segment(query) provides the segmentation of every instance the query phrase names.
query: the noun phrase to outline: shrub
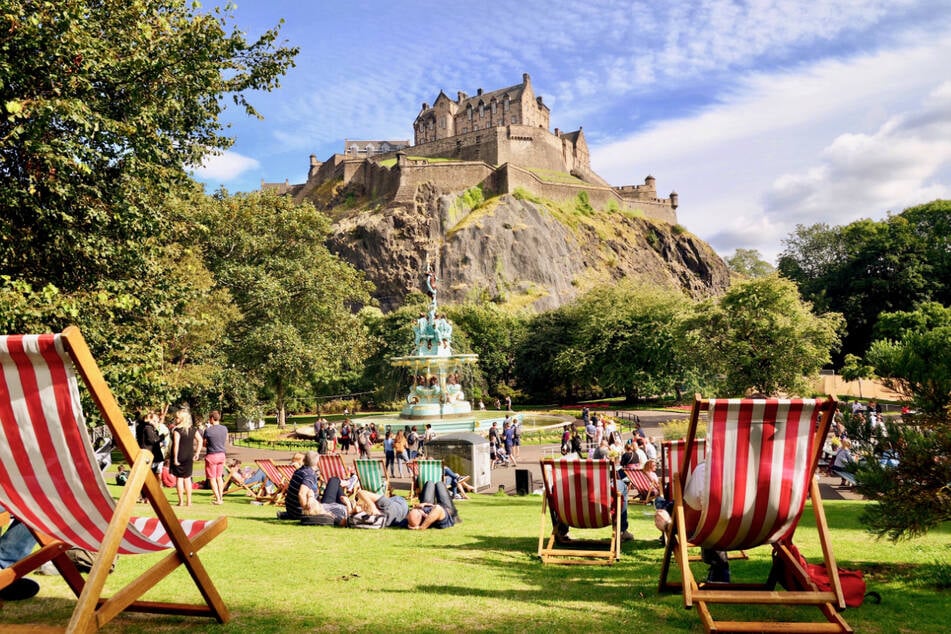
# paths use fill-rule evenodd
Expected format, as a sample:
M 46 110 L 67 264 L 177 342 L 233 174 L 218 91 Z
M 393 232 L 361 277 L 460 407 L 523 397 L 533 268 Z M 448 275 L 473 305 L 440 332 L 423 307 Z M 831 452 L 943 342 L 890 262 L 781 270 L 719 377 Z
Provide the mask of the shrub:
M 686 437 L 689 425 L 689 419 L 679 419 L 660 423 L 664 440 L 677 440 Z M 697 438 L 706 436 L 706 424 L 703 422 L 698 422 L 697 433 Z

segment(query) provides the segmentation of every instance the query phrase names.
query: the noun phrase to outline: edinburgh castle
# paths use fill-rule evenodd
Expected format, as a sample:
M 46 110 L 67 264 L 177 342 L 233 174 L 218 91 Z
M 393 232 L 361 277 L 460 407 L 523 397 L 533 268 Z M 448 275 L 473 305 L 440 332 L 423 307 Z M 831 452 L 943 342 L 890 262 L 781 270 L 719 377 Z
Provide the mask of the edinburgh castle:
M 308 199 L 323 185 L 330 182 L 359 188 L 371 198 L 387 198 L 396 203 L 412 203 L 419 185 L 430 184 L 445 192 L 461 192 L 476 186 L 481 187 L 486 197 L 523 190 L 540 197 L 557 201 L 576 200 L 583 191 L 594 208 L 616 208 L 642 212 L 648 218 L 676 224 L 677 193 L 659 199 L 653 176 L 646 177 L 642 185 L 612 186 L 591 170 L 589 152 L 582 128 L 572 132 L 549 131 L 550 110 L 541 97 L 534 94 L 529 74 L 524 74 L 520 84 L 488 92 L 478 89 L 473 97 L 458 91 L 455 101 L 441 91 L 432 104 L 424 103 L 413 124 L 415 142 L 410 146 L 407 141 L 345 141 L 344 154 L 335 154 L 322 163 L 312 154 L 307 182 L 299 185 L 262 183 L 262 188 L 275 189 L 299 200 Z

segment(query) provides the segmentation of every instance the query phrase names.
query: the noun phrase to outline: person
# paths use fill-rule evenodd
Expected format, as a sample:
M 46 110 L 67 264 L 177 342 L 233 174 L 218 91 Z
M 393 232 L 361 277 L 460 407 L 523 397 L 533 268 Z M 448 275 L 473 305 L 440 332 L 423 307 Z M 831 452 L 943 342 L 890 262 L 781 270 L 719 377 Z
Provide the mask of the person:
M 407 515 L 407 527 L 412 530 L 425 530 L 431 527 L 440 529 L 449 528 L 461 522 L 451 496 L 443 481 L 428 482 L 424 485 L 420 498 L 420 503 L 412 508 Z
M 20 560 L 30 555 L 37 543 L 31 532 L 27 526 L 15 518 L 0 536 L 0 569 L 10 568 Z M 40 585 L 32 579 L 22 577 L 14 580 L 0 590 L 0 601 L 11 601 L 29 599 L 39 593 Z M 0 511 L 4 511 L 1 506 Z
M 394 439 L 391 431 L 387 430 L 384 437 L 383 444 L 385 464 L 384 467 L 389 473 L 390 477 L 395 477 L 394 471 L 395 465 L 395 460 Z
M 350 419 L 348 418 L 343 421 L 343 424 L 340 428 L 340 452 L 344 454 L 350 453 Z
M 563 428 L 561 439 L 561 455 L 567 455 L 571 450 L 571 424 L 565 424 Z
M 393 446 L 394 456 L 399 474 L 400 479 L 404 477 L 404 468 L 408 460 L 406 435 L 403 430 L 397 431 L 397 433 L 393 441 Z
M 602 460 L 607 460 L 609 456 L 610 452 L 608 441 L 606 438 L 601 440 L 599 445 L 595 448 L 590 457 L 593 459 Z
M 151 467 L 154 474 L 160 477 L 164 463 L 164 452 L 162 444 L 162 440 L 157 427 L 159 416 L 156 411 L 150 410 L 146 414 L 137 429 L 137 442 L 141 448 L 149 450 L 153 455 L 153 461 Z
M 644 447 L 645 455 L 648 460 L 658 460 L 658 453 L 657 448 L 655 442 L 655 438 L 652 436 L 648 436 L 645 441 Z
M 499 399 L 497 398 L 496 397 L 494 405 L 496 410 L 500 410 L 501 408 L 501 403 Z
M 369 459 L 371 448 L 370 431 L 364 424 L 357 433 L 357 442 L 360 459 Z
M 432 427 L 432 423 L 427 423 L 425 427 L 425 431 L 422 440 L 420 448 L 420 454 L 424 454 L 426 448 L 431 442 L 435 440 L 436 436 L 435 432 Z
M 319 499 L 316 491 L 307 486 L 299 488 L 298 499 L 302 517 L 328 516 L 333 518 L 334 525 L 341 526 L 346 526 L 348 517 L 355 511 L 350 500 L 345 493 L 340 479 L 335 476 L 329 479 Z
M 683 496 L 685 521 L 687 526 L 695 526 L 699 521 L 706 502 L 705 493 L 707 477 L 705 462 L 700 462 L 691 474 L 684 487 Z M 709 567 L 708 571 L 707 582 L 716 583 L 720 582 L 729 583 L 731 579 L 728 555 L 727 551 L 701 548 L 701 558 Z M 672 502 L 665 502 L 656 504 L 655 519 L 655 524 L 663 533 L 667 533 L 671 524 L 671 519 L 669 513 L 672 507 Z
M 326 427 L 326 436 L 327 448 L 331 453 L 335 453 L 337 450 L 337 431 L 335 423 L 330 422 Z
M 511 422 L 505 422 L 503 425 L 502 437 L 506 454 L 511 460 L 513 466 L 518 466 L 513 453 L 514 445 L 514 429 Z
M 521 428 L 521 421 L 517 418 L 512 421 L 513 433 L 513 459 L 518 459 L 520 456 Z
M 175 426 L 172 432 L 172 444 L 170 472 L 176 479 L 176 488 L 178 499 L 178 506 L 191 507 L 193 466 L 196 444 L 201 442 L 201 436 L 193 426 L 191 413 L 183 408 L 177 411 L 175 415 Z
M 370 515 L 383 515 L 385 518 L 383 522 L 383 527 L 395 527 L 406 528 L 409 507 L 405 497 L 399 495 L 387 496 L 362 489 L 357 491 L 357 506 Z
M 576 428 L 572 434 L 571 443 L 571 453 L 574 453 L 580 456 L 583 448 L 582 443 L 581 437 L 579 432 Z
M 506 406 L 506 410 L 508 411 L 512 411 L 512 401 L 510 396 L 506 396 L 505 398 Z
M 417 432 L 416 426 L 412 426 L 406 438 L 406 446 L 408 453 L 408 460 L 415 460 L 419 455 L 419 444 L 420 438 Z
M 500 439 L 499 432 L 496 421 L 493 421 L 491 425 L 488 433 L 488 437 L 492 453 L 496 453 L 495 452 L 500 444 Z
M 485 411 L 486 409 L 485 405 L 482 399 L 481 398 L 478 402 L 478 407 L 480 411 Z
M 841 445 L 833 460 L 832 469 L 833 473 L 840 476 L 840 486 L 847 486 L 847 481 L 841 475 L 842 472 L 850 473 L 852 469 L 853 457 L 851 453 L 851 442 L 847 437 L 841 441 Z
M 586 443 L 588 451 L 592 451 L 595 447 L 596 422 L 594 417 L 589 418 L 585 427 Z
M 637 463 L 643 467 L 647 460 L 647 455 L 644 447 L 646 441 L 644 437 L 636 437 L 635 452 L 637 456 Z
M 205 476 L 210 484 L 213 495 L 212 504 L 221 505 L 223 502 L 222 495 L 224 487 L 223 470 L 226 457 L 226 448 L 228 437 L 227 428 L 221 424 L 221 414 L 216 410 L 210 413 L 208 423 L 203 435 L 206 449 L 205 458 Z
M 305 506 L 304 501 L 309 501 L 302 489 L 310 489 L 315 496 L 319 489 L 319 481 L 315 469 L 319 463 L 319 452 L 309 451 L 304 454 L 304 461 L 295 471 L 288 485 L 285 496 L 285 513 L 279 516 L 283 519 L 301 519 Z
M 447 488 L 452 495 L 453 499 L 468 499 L 467 491 L 475 491 L 475 488 L 468 484 L 469 476 L 462 476 L 454 471 L 448 466 L 444 466 L 444 479 L 447 485 Z

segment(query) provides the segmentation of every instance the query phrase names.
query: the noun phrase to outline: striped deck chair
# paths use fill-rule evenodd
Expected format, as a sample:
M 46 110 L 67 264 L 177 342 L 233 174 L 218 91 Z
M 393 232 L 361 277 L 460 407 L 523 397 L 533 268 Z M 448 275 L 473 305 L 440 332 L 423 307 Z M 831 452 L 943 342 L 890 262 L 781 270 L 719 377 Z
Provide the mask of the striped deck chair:
M 658 493 L 656 488 L 648 475 L 636 465 L 628 465 L 622 468 L 629 484 L 629 500 L 643 504 L 651 504 Z
M 212 617 L 223 623 L 229 621 L 230 614 L 198 555 L 198 550 L 227 528 L 227 517 L 206 521 L 177 519 L 157 478 L 151 473 L 152 454 L 139 447 L 77 327 L 68 327 L 62 334 L 0 336 L 0 504 L 32 530 L 41 548 L 7 569 L 0 570 L 0 588 L 51 560 L 78 599 L 66 631 L 93 633 L 125 610 Z M 81 405 L 77 373 L 89 391 L 109 429 L 116 447 L 132 467 L 118 503 L 109 494 L 91 445 Z M 183 564 L 200 593 L 203 604 L 165 603 L 141 600 L 142 595 Z M 127 555 L 172 551 L 111 597 L 101 596 L 116 554 Z M 85 580 L 65 552 L 74 546 L 100 553 Z M 156 517 L 132 517 L 139 497 L 145 497 Z M 3 625 L 4 632 L 17 631 L 18 626 Z M 21 628 L 35 632 L 36 624 Z
M 673 490 L 671 484 L 673 475 L 680 472 L 683 468 L 686 445 L 686 439 L 664 441 L 661 446 L 661 479 L 665 497 L 669 499 L 673 499 Z M 692 446 L 692 457 L 687 461 L 685 481 L 691 476 L 696 464 L 703 460 L 706 443 L 705 438 L 696 438 Z
M 538 553 L 543 563 L 570 564 L 611 564 L 620 558 L 620 533 L 621 497 L 618 490 L 616 468 L 614 462 L 601 460 L 561 460 L 541 459 L 541 466 L 544 491 Z M 583 549 L 570 545 L 556 547 L 556 535 L 552 520 L 556 517 L 570 528 L 595 529 L 611 527 L 612 531 L 608 550 Z M 545 535 L 550 535 L 546 546 Z
M 343 458 L 340 454 L 334 453 L 332 454 L 321 454 L 319 457 L 319 469 L 318 478 L 321 490 L 325 488 L 328 481 L 333 477 L 338 477 L 345 487 L 347 482 L 353 476 L 350 468 L 345 465 Z
M 237 465 L 232 469 L 228 469 L 228 476 L 225 480 L 222 495 L 226 495 L 231 493 L 244 492 L 246 495 L 256 499 L 261 499 L 263 495 L 267 497 L 266 488 L 267 481 L 258 482 L 250 485 L 236 479 L 236 472 L 241 469 L 241 465 Z
M 672 480 L 674 503 L 671 532 L 665 552 L 660 581 L 661 590 L 680 589 L 687 609 L 696 604 L 705 631 L 810 632 L 852 632 L 837 610 L 846 608 L 815 474 L 822 445 L 836 406 L 835 399 L 702 399 L 696 396 L 684 446 L 684 457 L 697 462 L 680 470 Z M 690 545 L 718 551 L 744 550 L 763 545 L 772 547 L 773 569 L 770 578 L 780 580 L 787 592 L 775 591 L 774 583 L 698 583 L 689 565 L 687 549 Z M 792 540 L 807 498 L 811 497 L 819 541 L 831 580 L 831 591 L 821 591 L 811 580 L 800 559 Z M 820 610 L 825 621 L 717 621 L 710 612 L 710 604 L 813 606 Z M 702 510 L 692 509 L 684 503 L 684 491 L 689 482 L 687 474 L 701 464 L 693 449 L 699 417 L 707 414 L 707 436 L 703 462 Z M 671 557 L 675 557 L 682 583 L 670 583 Z
M 427 482 L 438 482 L 443 481 L 444 475 L 444 470 L 442 460 L 424 459 L 411 460 L 407 463 L 411 473 L 411 497 L 418 497 L 421 493 L 424 486 Z
M 294 472 L 297 468 L 292 465 L 279 465 L 275 463 L 270 459 L 256 459 L 255 463 L 264 473 L 267 478 L 274 486 L 274 491 L 270 493 L 264 492 L 257 499 L 260 501 L 276 505 L 283 505 L 286 491 Z
M 358 476 L 361 488 L 365 490 L 383 496 L 391 495 L 391 490 L 383 460 L 377 459 L 358 459 L 354 461 L 354 468 Z

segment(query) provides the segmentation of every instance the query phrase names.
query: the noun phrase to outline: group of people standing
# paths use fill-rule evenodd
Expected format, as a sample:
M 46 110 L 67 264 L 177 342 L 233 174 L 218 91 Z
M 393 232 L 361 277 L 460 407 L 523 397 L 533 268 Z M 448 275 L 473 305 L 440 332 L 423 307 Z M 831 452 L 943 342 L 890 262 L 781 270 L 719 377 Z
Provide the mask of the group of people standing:
M 142 418 L 137 427 L 137 438 L 139 445 L 153 453 L 152 471 L 166 483 L 170 485 L 170 479 L 174 479 L 178 500 L 178 506 L 191 506 L 193 484 L 192 480 L 194 463 L 204 449 L 205 475 L 213 494 L 212 504 L 223 504 L 222 496 L 224 485 L 223 475 L 228 437 L 227 428 L 221 424 L 220 411 L 211 411 L 206 422 L 200 427 L 195 425 L 190 409 L 183 407 L 175 412 L 171 429 L 166 428 L 159 412 L 150 409 Z M 167 461 L 168 478 L 165 477 Z

